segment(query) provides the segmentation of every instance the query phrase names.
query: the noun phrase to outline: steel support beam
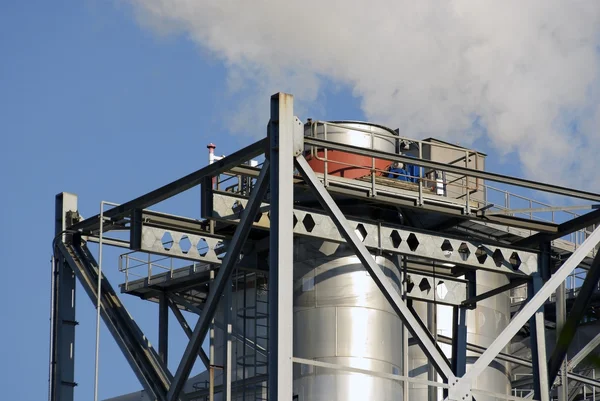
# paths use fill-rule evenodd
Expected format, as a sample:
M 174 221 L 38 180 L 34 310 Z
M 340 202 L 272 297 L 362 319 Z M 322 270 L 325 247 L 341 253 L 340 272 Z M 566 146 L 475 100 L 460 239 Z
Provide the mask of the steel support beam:
M 436 343 L 432 341 L 430 335 L 413 314 L 401 298 L 400 294 L 394 289 L 391 282 L 385 275 L 365 246 L 354 231 L 349 225 L 347 220 L 331 196 L 318 179 L 302 155 L 296 158 L 296 165 L 300 173 L 315 193 L 323 208 L 327 210 L 337 227 L 348 243 L 352 247 L 374 281 L 411 333 L 413 337 L 419 339 L 420 346 L 445 382 L 453 385 L 456 379 L 450 365 Z
M 452 236 L 429 231 L 410 229 L 404 226 L 384 224 L 376 221 L 363 219 L 347 219 L 350 226 L 367 234 L 361 238 L 364 245 L 373 251 L 391 253 L 410 256 L 477 269 L 483 269 L 496 273 L 502 273 L 506 275 L 525 277 L 538 270 L 538 258 L 537 253 L 501 245 Z M 294 234 L 335 242 L 344 243 L 345 239 L 337 230 L 330 216 L 322 211 L 300 208 L 294 208 L 293 213 L 297 222 L 293 227 Z M 236 225 L 239 218 L 231 209 L 235 204 L 245 205 L 245 198 L 223 193 L 215 193 L 213 198 L 214 210 L 211 218 Z M 254 222 L 254 228 L 269 229 L 271 222 L 264 211 L 261 218 Z M 309 218 L 320 223 L 309 229 L 303 222 Z M 260 208 L 263 211 L 270 207 L 268 203 L 263 203 Z M 502 255 L 502 260 L 494 258 L 496 254 Z M 157 248 L 163 249 L 162 244 L 157 244 Z M 517 260 L 521 262 L 513 264 Z
M 562 332 L 565 326 L 567 313 L 566 308 L 566 285 L 563 281 L 556 291 L 555 301 L 556 319 L 556 333 Z M 557 388 L 558 394 L 558 401 L 568 401 L 568 397 L 569 389 L 567 377 L 567 361 L 564 357 L 560 367 L 560 384 Z M 556 347 L 560 346 L 559 341 L 560 337 L 558 335 L 556 339 L 557 342 Z
M 453 308 L 453 327 L 452 350 L 452 366 L 455 376 L 461 377 L 466 373 L 467 351 L 467 331 L 466 322 L 467 308 L 457 306 Z
M 596 210 L 585 214 L 563 223 L 558 226 L 556 233 L 549 234 L 547 233 L 539 233 L 529 237 L 521 239 L 512 244 L 513 246 L 526 247 L 538 244 L 547 241 L 551 241 L 570 234 L 577 231 L 585 229 L 596 224 L 600 223 L 600 210 Z
M 596 229 L 541 288 L 523 307 L 519 313 L 515 315 L 511 321 L 498 337 L 492 343 L 476 362 L 472 365 L 470 370 L 459 380 L 460 385 L 470 389 L 473 378 L 478 376 L 495 358 L 517 333 L 520 329 L 539 309 L 556 289 L 581 262 L 587 255 L 600 241 L 600 229 Z
M 266 138 L 256 142 L 221 159 L 205 167 L 150 192 L 132 200 L 104 212 L 104 217 L 115 220 L 130 214 L 133 209 L 144 209 L 156 204 L 196 186 L 202 183 L 203 178 L 217 175 L 222 172 L 230 169 L 248 160 L 265 152 L 267 144 Z M 99 225 L 99 214 L 73 225 L 72 229 L 77 230 L 92 231 L 98 229 Z
M 246 208 L 243 212 L 241 222 L 236 228 L 232 241 L 214 282 L 211 286 L 205 305 L 181 360 L 167 394 L 167 401 L 173 401 L 177 399 L 189 375 L 194 364 L 195 358 L 199 351 L 215 312 L 220 298 L 228 282 L 234 267 L 237 262 L 244 243 L 247 238 L 252 226 L 252 222 L 268 189 L 269 163 L 265 162 L 259 178 Z
M 505 292 L 520 285 L 525 284 L 528 280 L 519 278 L 513 280 L 508 284 L 501 286 L 497 288 L 475 296 L 466 300 L 462 302 L 461 306 L 471 309 L 475 308 L 477 303 L 478 302 L 488 298 Z
M 427 330 L 431 333 L 433 341 L 437 344 L 437 305 L 433 303 L 427 303 Z M 438 388 L 429 386 L 428 391 L 428 401 L 438 401 Z M 432 364 L 428 364 L 428 381 L 437 381 L 437 376 L 435 366 Z
M 574 356 L 569 360 L 568 365 L 568 370 L 573 370 L 592 352 L 600 345 L 600 332 L 591 340 Z
M 530 345 L 532 353 L 533 380 L 534 390 L 534 398 L 543 401 L 549 401 L 549 386 L 547 366 L 546 347 L 544 324 L 544 307 L 542 304 L 538 309 L 531 317 L 529 321 L 530 333 Z M 543 284 L 541 276 L 537 273 L 528 284 L 528 297 L 530 301 L 541 289 Z M 543 255 L 542 260 L 546 259 Z
M 231 391 L 232 375 L 232 310 L 231 312 L 232 304 L 232 284 L 230 280 L 224 292 L 223 301 L 223 312 L 224 320 L 222 330 L 225 342 L 225 346 L 223 348 L 223 378 L 222 383 L 224 384 L 223 388 L 222 397 L 222 401 L 231 401 L 232 397 Z M 216 323 L 215 326 L 219 327 Z
M 293 96 L 280 93 L 271 97 L 271 116 L 269 124 L 271 182 L 270 233 L 269 274 L 269 325 L 268 329 L 269 345 L 268 372 L 268 400 L 292 400 L 293 391 L 293 365 L 292 361 L 293 351 L 293 187 L 294 126 Z
M 106 277 L 102 274 L 101 278 L 100 305 L 101 317 L 147 393 L 154 400 L 163 401 L 172 376 L 150 343 L 137 324 L 132 318 L 122 303 Z M 99 270 L 97 262 L 86 246 L 82 244 L 78 236 L 74 236 L 72 243 L 57 242 L 58 248 L 76 275 L 82 286 L 94 304 L 98 302 L 98 291 L 97 287 Z
M 594 259 L 570 311 L 563 328 L 559 335 L 556 346 L 548 362 L 548 371 L 550 383 L 553 383 L 565 358 L 568 349 L 575 335 L 576 331 L 588 305 L 589 301 L 597 286 L 600 278 L 600 253 Z M 600 231 L 600 229 L 596 229 L 592 235 L 584 243 L 586 243 Z M 572 256 L 565 264 L 573 257 Z M 576 251 L 579 251 L 581 247 Z
M 159 305 L 158 334 L 158 348 L 159 356 L 166 365 L 168 364 L 168 309 L 168 299 L 165 293 L 162 293 L 159 298 Z
M 175 303 L 175 302 L 169 299 L 169 306 L 173 314 L 181 326 L 188 339 L 192 337 L 192 330 L 186 320 L 182 313 Z M 209 358 L 206 354 L 204 350 L 200 347 L 198 355 L 207 369 L 209 368 L 210 363 Z
M 51 284 L 52 302 L 51 323 L 52 329 L 50 347 L 50 392 L 49 397 L 50 401 L 74 401 L 75 373 L 74 363 L 75 357 L 75 326 L 77 325 L 75 313 L 75 299 L 76 279 L 75 274 L 62 255 L 55 251 L 52 261 L 52 275 Z M 61 193 L 55 196 L 55 236 L 65 239 L 71 235 L 63 232 L 69 227 L 67 213 L 77 211 L 77 196 L 69 193 Z
M 400 375 L 367 369 L 358 368 L 351 366 L 344 365 L 325 362 L 309 359 L 294 357 L 292 362 L 299 364 L 323 368 L 333 370 L 337 370 L 345 372 L 349 372 L 367 375 L 373 377 L 378 377 L 398 381 L 410 383 L 423 384 L 434 387 L 447 389 L 450 385 L 443 383 L 411 377 L 407 375 Z
M 499 353 L 495 359 L 501 361 L 510 363 L 530 368 L 534 367 L 531 360 L 526 359 L 503 353 Z M 569 371 L 567 374 L 568 379 L 595 387 L 600 388 L 600 381 L 589 378 Z M 481 355 L 487 349 L 481 346 L 475 345 L 471 343 L 467 343 L 467 350 Z M 453 338 L 439 335 L 438 340 L 440 343 L 452 345 Z
M 536 190 L 563 195 L 586 200 L 600 202 L 600 194 L 592 193 L 554 185 L 541 183 L 537 181 L 528 180 L 494 173 L 427 160 L 404 156 L 393 153 L 374 150 L 312 137 L 305 137 L 305 143 L 309 145 L 347 152 L 392 161 L 396 161 L 442 171 L 464 175 L 475 178 L 479 178 L 490 181 L 503 183 Z
M 533 208 L 511 209 L 506 209 L 490 211 L 491 212 L 483 211 L 482 214 L 484 216 L 497 215 L 506 215 L 528 213 L 537 213 L 558 212 L 563 211 L 582 210 L 586 210 L 599 209 L 600 205 L 581 205 L 579 206 L 565 206 L 549 207 Z

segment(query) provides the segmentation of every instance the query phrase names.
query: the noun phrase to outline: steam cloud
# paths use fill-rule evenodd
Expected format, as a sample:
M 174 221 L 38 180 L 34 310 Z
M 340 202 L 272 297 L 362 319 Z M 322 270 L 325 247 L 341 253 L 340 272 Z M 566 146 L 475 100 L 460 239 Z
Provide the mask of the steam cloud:
M 599 158 L 600 152 L 600 0 L 526 0 L 485 1 L 387 0 L 365 2 L 348 0 L 253 1 L 153 0 L 132 0 L 141 22 L 161 32 L 184 33 L 223 62 L 228 70 L 228 87 L 242 97 L 234 121 L 233 131 L 248 131 L 249 126 L 262 136 L 268 112 L 266 98 L 277 91 L 292 92 L 304 108 L 319 101 L 325 84 L 333 83 L 350 87 L 354 95 L 360 97 L 362 108 L 368 120 L 400 129 L 403 136 L 418 138 L 433 136 L 466 146 L 483 137 L 497 153 L 518 157 L 526 174 L 550 182 L 574 185 L 587 190 L 600 190 Z

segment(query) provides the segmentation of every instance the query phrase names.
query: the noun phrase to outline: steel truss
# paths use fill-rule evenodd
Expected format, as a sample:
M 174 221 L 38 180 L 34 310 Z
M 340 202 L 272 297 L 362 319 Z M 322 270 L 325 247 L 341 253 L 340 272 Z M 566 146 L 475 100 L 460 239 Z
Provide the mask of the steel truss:
M 218 302 L 230 303 L 232 272 L 237 267 L 269 272 L 269 330 L 268 374 L 252 380 L 268 380 L 269 400 L 292 400 L 292 365 L 298 363 L 375 375 L 408 382 L 416 379 L 297 358 L 292 354 L 293 321 L 292 288 L 293 236 L 305 236 L 349 245 L 444 382 L 426 382 L 445 389 L 446 401 L 462 401 L 491 393 L 472 389 L 472 382 L 494 359 L 531 367 L 534 374 L 534 399 L 548 400 L 557 375 L 561 374 L 562 397 L 566 397 L 569 380 L 600 387 L 600 383 L 572 371 L 600 344 L 600 334 L 568 361 L 564 359 L 575 330 L 600 277 L 600 257 L 596 257 L 566 321 L 563 307 L 560 340 L 549 359 L 546 355 L 544 304 L 600 242 L 600 229 L 596 229 L 556 270 L 552 269 L 550 241 L 575 230 L 588 227 L 600 221 L 598 210 L 559 225 L 532 223 L 540 232 L 511 245 L 480 241 L 345 216 L 334 198 L 340 194 L 358 196 L 350 186 L 338 185 L 312 170 L 304 157 L 305 146 L 316 146 L 391 160 L 409 162 L 420 166 L 600 202 L 600 195 L 516 178 L 352 146 L 304 136 L 303 125 L 293 114 L 293 96 L 280 93 L 271 97 L 271 115 L 267 137 L 206 167 L 140 197 L 104 212 L 102 224 L 99 215 L 83 220 L 78 217 L 76 196 L 61 193 L 56 200 L 56 236 L 54 242 L 50 401 L 72 401 L 75 382 L 73 356 L 75 341 L 75 277 L 93 302 L 100 305 L 101 316 L 150 399 L 164 401 L 185 400 L 205 393 L 201 389 L 187 394 L 182 391 L 197 358 L 210 370 L 214 367 L 214 355 L 206 355 L 201 346 L 212 325 L 220 325 L 230 338 L 238 336 L 227 322 L 214 322 Z M 106 239 L 106 245 L 128 247 L 132 250 L 202 263 L 205 269 L 190 268 L 164 275 L 150 298 L 160 301 L 160 339 L 157 353 L 127 311 L 86 246 L 86 241 L 95 241 L 111 230 L 129 230 L 129 241 Z M 482 300 L 525 283 L 529 286 L 528 300 L 494 342 L 485 349 L 467 343 L 465 312 Z M 400 296 L 372 255 L 381 253 L 403 255 L 413 281 L 426 281 L 431 289 L 443 281 L 460 289 L 461 296 L 450 299 L 436 299 L 421 289 Z M 408 303 L 413 299 L 454 306 L 455 333 L 452 339 L 433 336 Z M 152 212 L 148 207 L 199 185 L 202 189 L 202 221 Z M 166 320 L 170 309 L 190 340 L 174 373 L 165 364 L 168 348 Z M 256 178 L 248 197 L 213 189 L 213 177 L 230 173 Z M 501 353 L 524 325 L 529 325 L 533 355 L 530 361 Z M 474 292 L 474 271 L 480 269 L 508 276 L 512 283 L 480 295 Z M 503 223 L 521 228 L 529 222 L 468 209 L 459 218 Z M 233 389 L 245 385 L 231 380 L 231 346 L 230 342 L 224 356 L 224 383 L 205 392 L 223 391 L 229 400 Z M 294 188 L 303 186 L 318 202 L 323 210 L 294 207 Z M 408 203 L 409 207 L 456 216 L 458 208 L 432 202 Z M 200 285 L 201 308 L 176 291 Z M 371 203 L 397 204 L 393 195 L 370 191 Z M 190 310 L 201 315 L 193 329 L 188 325 L 179 308 Z M 261 168 L 245 167 L 244 162 L 263 153 L 267 158 Z M 268 267 L 253 264 L 259 253 L 268 251 Z M 466 351 L 481 354 L 466 372 Z M 452 362 L 441 352 L 440 343 L 452 344 Z M 227 233 L 214 232 L 215 222 L 234 228 Z M 173 240 L 167 249 L 161 240 L 167 232 Z M 498 394 L 503 399 L 520 399 Z M 263 238 L 268 229 L 268 244 Z M 440 266 L 437 273 L 430 265 Z M 127 285 L 121 291 L 133 291 Z

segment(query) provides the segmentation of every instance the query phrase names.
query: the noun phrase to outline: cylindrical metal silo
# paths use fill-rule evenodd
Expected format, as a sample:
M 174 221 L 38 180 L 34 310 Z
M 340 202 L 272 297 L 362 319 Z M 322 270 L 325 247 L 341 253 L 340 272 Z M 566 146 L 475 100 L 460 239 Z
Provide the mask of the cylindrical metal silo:
M 395 314 L 358 261 L 345 246 L 343 253 L 319 258 L 307 250 L 307 241 L 304 246 L 300 246 L 295 269 L 305 273 L 297 277 L 295 300 L 300 308 L 295 314 L 295 355 L 318 359 L 337 347 L 325 333 L 331 330 L 339 331 L 339 315 L 331 315 L 337 307 L 334 294 L 338 294 L 340 302 L 351 302 L 345 297 L 355 297 L 357 288 L 368 288 L 368 299 L 383 301 L 375 309 L 395 315 L 387 329 L 382 322 L 377 330 L 392 330 L 394 344 L 384 347 L 390 350 L 388 363 L 400 365 L 400 358 L 393 353 L 401 350 L 401 325 Z M 335 122 L 344 126 L 327 126 L 327 135 L 322 124 L 307 124 L 304 134 L 347 144 L 390 152 L 397 152 L 396 135 L 391 129 L 372 124 L 353 122 Z M 489 346 L 505 327 L 510 319 L 510 301 L 508 291 L 479 302 L 476 309 L 467 312 L 467 342 L 484 347 Z M 327 160 L 327 173 L 348 178 L 358 178 L 369 174 L 373 166 L 377 170 L 387 169 L 390 163 L 383 160 L 375 160 L 351 153 L 329 151 L 326 158 L 322 148 L 306 155 L 310 165 L 318 173 L 325 172 L 325 160 Z M 321 400 L 352 399 L 358 380 L 335 380 L 315 371 L 313 378 L 305 379 L 297 369 L 295 373 L 295 385 L 307 387 L 310 396 L 304 400 Z M 343 266 L 360 266 L 362 275 L 337 275 L 330 283 L 334 292 L 328 295 L 321 293 L 331 289 L 323 284 L 312 296 L 297 292 L 311 278 L 304 276 L 318 267 L 322 270 L 344 270 Z M 510 394 L 510 376 L 505 364 L 494 362 L 473 382 L 474 387 L 502 394 Z M 427 380 L 428 364 L 424 354 L 416 344 L 409 348 L 409 375 Z M 507 283 L 506 277 L 488 272 L 477 271 L 477 294 L 497 288 Z M 450 307 L 437 305 L 436 328 L 438 333 L 452 337 L 453 331 Z M 354 305 L 359 308 L 353 313 L 346 311 L 349 328 L 342 329 L 345 333 L 369 323 L 366 312 L 362 312 L 360 308 L 372 308 L 364 303 Z M 427 386 L 411 384 L 409 392 L 409 400 L 427 400 Z M 391 259 L 379 258 L 378 263 L 394 272 L 393 277 L 401 277 Z M 416 310 L 423 322 L 428 322 L 427 304 L 415 302 Z M 388 395 L 372 394 L 359 399 L 395 399 L 400 396 L 399 392 Z M 342 365 L 343 358 L 358 363 L 356 356 L 341 356 L 337 354 L 332 358 Z M 362 353 L 368 356 L 369 361 L 378 359 L 370 356 L 380 351 L 363 349 Z M 469 352 L 467 360 L 467 369 L 477 356 Z M 328 396 L 320 399 L 312 388 L 321 390 Z M 449 346 L 441 346 L 449 358 L 452 352 Z M 312 320 L 327 321 L 325 325 L 317 327 Z M 326 303 L 329 309 L 319 311 Z M 400 391 L 399 385 L 391 389 Z M 477 397 L 483 400 L 491 401 L 484 397 Z M 313 270 L 303 271 L 310 266 Z M 360 388 L 370 388 L 365 384 Z M 392 321 L 397 322 L 393 329 Z M 379 345 L 385 343 L 381 338 Z M 331 327 L 333 321 L 337 326 Z M 377 344 L 369 344 L 376 348 Z M 359 339 L 360 344 L 366 343 Z
M 393 374 L 400 374 L 402 359 L 402 326 L 401 321 L 363 266 L 347 245 L 340 245 L 316 240 L 299 238 L 295 240 L 294 287 L 294 353 L 296 357 Z M 294 369 L 294 393 L 300 401 L 353 401 L 398 399 L 402 394 L 402 385 L 398 381 L 339 370 L 295 364 Z M 391 257 L 377 255 L 376 260 L 399 290 L 399 270 Z

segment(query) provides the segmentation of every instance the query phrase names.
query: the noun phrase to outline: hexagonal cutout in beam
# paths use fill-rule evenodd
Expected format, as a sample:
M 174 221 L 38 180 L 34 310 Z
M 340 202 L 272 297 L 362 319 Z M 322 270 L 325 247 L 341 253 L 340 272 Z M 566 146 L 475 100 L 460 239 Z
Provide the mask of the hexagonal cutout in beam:
M 509 260 L 509 262 L 514 270 L 518 270 L 520 267 L 522 262 L 517 252 L 513 252 L 510 257 Z
M 501 267 L 505 261 L 504 256 L 500 250 L 501 249 L 497 249 L 493 252 L 492 257 L 497 267 Z
M 481 264 L 485 263 L 486 260 L 488 256 L 488 254 L 486 250 L 483 246 L 479 246 L 476 251 L 475 254 L 476 257 L 479 263 Z
M 442 244 L 441 247 L 442 253 L 443 251 L 444 256 L 448 258 L 452 256 L 454 250 L 449 240 L 447 239 L 445 239 Z
M 187 254 L 191 248 L 192 245 L 190 240 L 187 235 L 185 235 L 180 239 L 179 244 L 181 251 L 185 254 Z
M 368 233 L 366 229 L 362 223 L 360 223 L 356 226 L 355 233 L 363 243 L 366 238 Z
M 419 284 L 419 289 L 423 292 L 427 292 L 428 294 L 431 289 L 432 288 L 430 283 L 428 279 L 423 277 Z
M 462 260 L 465 261 L 470 257 L 471 253 L 468 246 L 465 242 L 462 242 L 459 247 L 458 250 L 458 252 Z
M 398 248 L 401 244 L 402 240 L 400 235 L 398 231 L 393 229 L 390 235 L 390 238 L 394 247 L 394 248 Z
M 415 234 L 413 233 L 411 233 L 408 237 L 406 241 L 411 251 L 415 252 L 420 244 Z
M 201 238 L 198 242 L 197 247 L 198 252 L 200 256 L 205 257 L 208 252 L 210 248 L 205 240 Z
M 173 245 L 173 238 L 170 232 L 166 231 L 163 235 L 161 239 L 161 242 L 165 251 L 170 251 Z
M 312 231 L 316 225 L 316 224 L 313 218 L 310 214 L 306 214 L 302 222 L 307 232 L 312 232 Z
M 449 291 L 444 281 L 439 281 L 436 287 L 436 294 L 438 298 L 444 300 Z

